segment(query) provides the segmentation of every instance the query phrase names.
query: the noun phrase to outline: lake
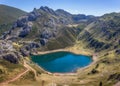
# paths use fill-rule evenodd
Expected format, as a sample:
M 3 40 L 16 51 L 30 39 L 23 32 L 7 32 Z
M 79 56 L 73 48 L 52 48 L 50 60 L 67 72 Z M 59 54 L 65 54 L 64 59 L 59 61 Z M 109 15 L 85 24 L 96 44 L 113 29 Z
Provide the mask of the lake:
M 39 55 L 35 55 L 31 56 L 31 60 L 35 63 L 37 64 L 45 70 L 50 72 L 53 73 L 68 73 L 75 72 L 78 68 L 82 68 L 89 65 L 92 61 L 92 58 L 90 56 L 80 55 L 74 54 L 70 52 L 64 52 L 60 51 L 62 52 L 47 53 L 49 54 Z

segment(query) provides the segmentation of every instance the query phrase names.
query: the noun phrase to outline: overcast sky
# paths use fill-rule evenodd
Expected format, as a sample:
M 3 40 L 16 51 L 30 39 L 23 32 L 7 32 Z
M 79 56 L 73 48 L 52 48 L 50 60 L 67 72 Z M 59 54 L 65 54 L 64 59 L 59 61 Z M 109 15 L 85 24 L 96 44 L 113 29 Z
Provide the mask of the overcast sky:
M 80 14 L 95 15 L 99 16 L 105 14 L 105 13 L 116 12 L 120 12 L 120 0 L 0 0 L 0 4 L 2 4 L 12 6 L 18 8 L 19 8 L 28 12 L 32 11 L 33 9 L 33 8 L 37 7 L 35 8 L 40 8 L 40 6 L 47 6 L 55 10 L 58 9 L 63 9 L 73 14 Z

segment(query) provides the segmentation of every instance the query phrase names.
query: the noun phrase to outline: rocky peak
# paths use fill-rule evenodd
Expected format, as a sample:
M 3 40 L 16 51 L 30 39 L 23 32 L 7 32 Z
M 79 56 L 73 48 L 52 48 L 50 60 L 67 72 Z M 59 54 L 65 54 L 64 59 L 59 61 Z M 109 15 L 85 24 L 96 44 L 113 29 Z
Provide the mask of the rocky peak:
M 68 12 L 62 9 L 58 9 L 55 11 L 58 15 L 62 15 L 60 14 L 68 16 L 72 16 L 73 15 Z
M 55 11 L 52 9 L 46 6 L 44 7 L 45 6 L 41 6 L 39 10 L 41 10 L 48 13 L 55 15 L 56 15 Z

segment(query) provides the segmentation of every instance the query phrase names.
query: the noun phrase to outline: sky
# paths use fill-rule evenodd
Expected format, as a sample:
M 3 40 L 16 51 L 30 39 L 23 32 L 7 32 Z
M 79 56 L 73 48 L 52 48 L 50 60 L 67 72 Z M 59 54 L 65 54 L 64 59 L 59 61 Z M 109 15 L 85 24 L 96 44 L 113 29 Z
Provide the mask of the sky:
M 33 8 L 40 8 L 42 6 L 47 6 L 55 10 L 58 9 L 63 9 L 73 14 L 80 14 L 93 15 L 100 16 L 106 13 L 116 12 L 120 12 L 120 0 L 0 0 L 0 4 L 2 4 L 12 6 L 23 10 L 29 12 L 33 10 Z

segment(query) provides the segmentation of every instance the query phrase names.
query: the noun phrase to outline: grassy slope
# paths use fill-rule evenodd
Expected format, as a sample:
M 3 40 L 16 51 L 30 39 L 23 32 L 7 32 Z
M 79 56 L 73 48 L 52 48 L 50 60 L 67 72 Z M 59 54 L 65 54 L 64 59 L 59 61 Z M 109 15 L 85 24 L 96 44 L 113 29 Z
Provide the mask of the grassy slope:
M 16 8 L 8 6 L 2 5 L 0 5 L 0 24 L 5 24 L 10 23 L 16 20 L 17 18 L 18 20 L 18 16 L 19 17 L 26 14 L 26 12 Z
M 5 60 L 1 60 L 0 58 L 0 82 L 6 81 L 7 80 L 11 78 L 13 78 L 13 76 L 15 76 L 19 73 L 24 70 L 24 67 L 20 64 L 14 64 L 9 62 Z
M 102 82 L 102 85 L 105 86 L 114 86 L 112 85 L 119 81 L 119 79 L 115 77 L 119 77 L 120 71 L 119 73 L 120 69 L 119 66 L 120 66 L 119 62 L 120 60 L 120 56 L 117 54 L 116 54 L 114 50 L 111 51 L 107 52 L 105 51 L 97 53 L 98 55 L 97 59 L 98 58 L 97 62 L 96 62 L 92 65 L 89 67 L 85 69 L 81 70 L 78 71 L 78 76 L 76 81 L 75 79 L 75 83 L 74 81 L 70 86 L 99 86 L 100 82 Z M 80 46 L 79 48 L 80 45 L 82 46 L 83 44 L 78 44 L 76 46 L 79 50 Z M 114 75 L 112 78 L 111 75 Z M 92 51 L 91 49 L 90 51 Z
M 116 54 L 115 55 L 115 51 L 110 51 L 108 52 L 106 53 L 108 54 L 101 52 L 102 53 L 98 53 L 98 57 L 96 58 L 98 58 L 97 62 L 96 62 L 87 68 L 86 68 L 82 70 L 81 69 L 77 71 L 77 76 L 62 76 L 56 75 L 58 76 L 50 75 L 46 74 L 41 72 L 42 73 L 38 73 L 38 77 L 37 80 L 34 80 L 34 74 L 33 74 L 30 72 L 26 74 L 26 75 L 22 77 L 14 83 L 11 83 L 15 85 L 15 86 L 19 85 L 21 86 L 25 85 L 32 86 L 32 85 L 37 86 L 39 84 L 41 86 L 42 86 L 42 82 L 44 79 L 44 84 L 47 85 L 51 84 L 53 82 L 57 84 L 58 86 L 62 86 L 66 84 L 70 86 L 99 86 L 99 85 L 101 82 L 103 86 L 111 86 L 120 80 L 116 77 L 119 77 L 120 71 L 119 73 L 120 69 L 119 66 L 120 66 L 119 62 L 120 60 L 120 56 Z M 90 50 L 86 48 L 83 47 L 82 45 L 84 45 L 79 43 L 70 49 L 72 49 L 72 50 L 76 49 L 80 51 L 82 54 L 81 50 L 83 50 L 89 52 L 85 54 L 87 54 L 91 52 L 91 53 L 93 53 L 92 50 Z M 80 46 L 82 46 L 82 47 L 80 47 Z

